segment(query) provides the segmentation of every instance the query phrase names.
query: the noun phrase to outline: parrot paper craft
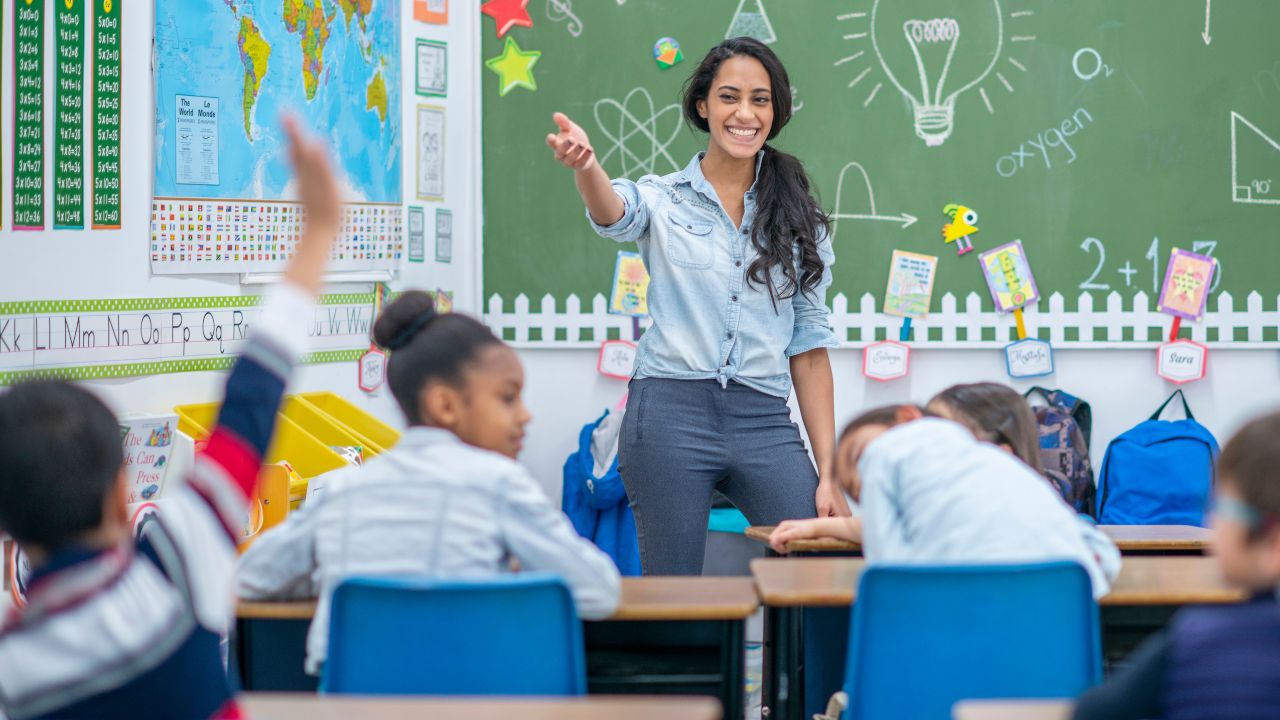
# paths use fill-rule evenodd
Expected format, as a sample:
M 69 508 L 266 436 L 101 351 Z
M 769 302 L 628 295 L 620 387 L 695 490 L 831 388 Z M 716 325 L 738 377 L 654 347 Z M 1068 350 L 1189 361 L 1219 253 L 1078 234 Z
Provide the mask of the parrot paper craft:
M 977 213 L 970 208 L 957 204 L 947 204 L 942 212 L 952 218 L 952 222 L 945 224 L 942 229 L 942 234 L 946 243 L 956 242 L 957 252 L 960 257 L 972 251 L 973 247 L 969 237 L 978 232 L 979 228 L 975 225 L 977 221 Z

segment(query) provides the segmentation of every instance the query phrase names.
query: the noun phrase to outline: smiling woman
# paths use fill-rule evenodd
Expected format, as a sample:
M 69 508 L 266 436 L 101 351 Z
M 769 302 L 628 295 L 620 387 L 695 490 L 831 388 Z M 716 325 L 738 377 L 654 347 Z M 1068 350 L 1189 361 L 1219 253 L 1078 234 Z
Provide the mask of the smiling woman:
M 751 38 L 730 38 L 711 50 L 686 83 L 682 106 L 687 122 L 709 135 L 708 146 L 679 171 L 669 175 L 609 181 L 583 129 L 559 112 L 553 117 L 561 132 L 546 136 L 557 160 L 575 171 L 575 181 L 596 232 L 619 242 L 637 242 L 650 276 L 649 308 L 654 323 L 640 341 L 621 436 L 619 466 L 636 519 L 643 569 L 646 574 L 700 574 L 713 490 L 720 490 L 757 526 L 792 518 L 849 514 L 842 496 L 829 477 L 834 431 L 831 369 L 826 349 L 838 344 L 829 326 L 826 299 L 834 256 L 828 234 L 829 220 L 810 192 L 810 181 L 799 160 L 768 145 L 792 118 L 792 91 L 785 68 L 769 47 Z M 787 404 L 792 382 L 818 466 L 816 472 Z

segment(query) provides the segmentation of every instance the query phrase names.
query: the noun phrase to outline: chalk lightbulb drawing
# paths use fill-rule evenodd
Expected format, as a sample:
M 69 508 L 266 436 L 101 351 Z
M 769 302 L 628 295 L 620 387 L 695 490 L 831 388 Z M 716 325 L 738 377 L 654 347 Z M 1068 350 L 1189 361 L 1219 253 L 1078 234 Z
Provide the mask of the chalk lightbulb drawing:
M 1005 17 L 999 0 L 873 0 L 870 11 L 845 13 L 837 16 L 838 21 L 854 20 L 843 39 L 862 42 L 869 38 L 874 56 L 890 82 L 909 103 L 916 135 L 929 147 L 941 146 L 955 129 L 957 98 L 976 87 L 989 114 L 994 112 L 990 97 L 980 85 L 993 74 L 1009 93 L 1014 92 L 1013 86 L 997 66 L 1005 47 Z M 835 61 L 836 66 L 855 61 L 868 54 L 865 49 Z M 848 85 L 852 90 L 874 69 L 866 66 Z M 883 81 L 874 87 L 863 102 L 863 107 L 868 107 L 883 86 Z M 1029 18 L 1035 11 L 1014 11 L 1008 18 Z M 1013 35 L 1009 42 L 1023 42 L 1036 39 L 1029 35 Z M 1023 73 L 1027 67 L 1009 56 L 1007 61 Z

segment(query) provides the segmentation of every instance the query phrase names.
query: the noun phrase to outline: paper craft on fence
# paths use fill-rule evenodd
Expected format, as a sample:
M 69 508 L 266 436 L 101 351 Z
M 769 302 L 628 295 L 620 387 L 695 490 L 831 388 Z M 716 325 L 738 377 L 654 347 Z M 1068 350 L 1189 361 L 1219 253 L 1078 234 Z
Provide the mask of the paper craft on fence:
M 1198 321 L 1203 315 L 1206 308 L 1208 292 L 1211 286 L 1217 263 L 1216 259 L 1211 257 L 1173 248 L 1157 306 L 1158 310 L 1187 320 Z
M 896 250 L 892 254 L 888 283 L 885 296 L 883 312 L 889 315 L 911 318 L 922 318 L 928 315 L 938 260 L 937 256 L 932 256 Z
M 640 317 L 647 315 L 647 291 L 649 283 L 649 277 L 640 254 L 632 252 L 620 251 L 617 256 L 609 312 L 613 314 Z
M 979 259 L 987 284 L 999 312 L 1012 312 L 1038 300 L 1039 295 L 1025 251 L 1019 239 L 980 254 Z

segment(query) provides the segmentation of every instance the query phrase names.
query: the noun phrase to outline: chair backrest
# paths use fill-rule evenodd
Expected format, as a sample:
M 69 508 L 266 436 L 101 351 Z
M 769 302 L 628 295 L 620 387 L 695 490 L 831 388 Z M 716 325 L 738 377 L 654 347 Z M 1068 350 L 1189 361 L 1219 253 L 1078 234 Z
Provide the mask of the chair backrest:
M 585 693 L 585 658 L 582 629 L 570 591 L 561 579 L 547 574 L 523 573 L 478 580 L 446 581 L 394 578 L 349 578 L 336 587 L 332 598 L 328 655 L 322 673 L 321 690 L 334 693 L 449 695 L 580 695 Z
M 917 719 L 950 719 L 953 703 L 966 699 L 1074 697 L 1101 679 L 1101 647 L 1098 606 L 1092 598 L 1090 577 L 1080 564 L 1065 562 L 987 566 L 871 566 L 863 573 L 852 615 L 845 688 L 850 700 L 846 720 Z

